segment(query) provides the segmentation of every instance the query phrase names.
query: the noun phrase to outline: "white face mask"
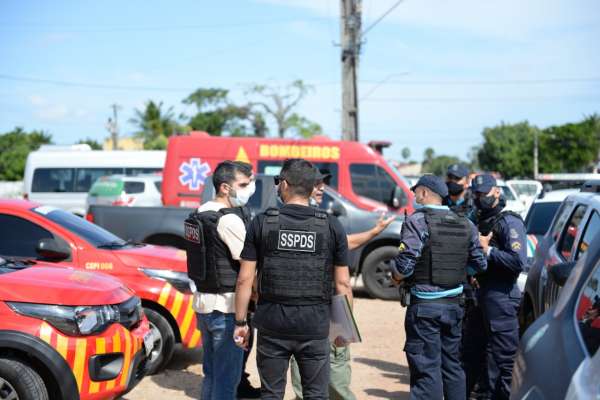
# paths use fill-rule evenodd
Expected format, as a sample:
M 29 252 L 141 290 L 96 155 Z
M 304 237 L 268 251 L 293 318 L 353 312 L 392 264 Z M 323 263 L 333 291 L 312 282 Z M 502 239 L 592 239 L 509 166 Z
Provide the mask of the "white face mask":
M 255 181 L 251 181 L 245 188 L 233 191 L 235 195 L 233 198 L 230 194 L 229 199 L 233 207 L 240 207 L 245 206 L 248 202 L 250 198 L 254 193 L 256 189 Z

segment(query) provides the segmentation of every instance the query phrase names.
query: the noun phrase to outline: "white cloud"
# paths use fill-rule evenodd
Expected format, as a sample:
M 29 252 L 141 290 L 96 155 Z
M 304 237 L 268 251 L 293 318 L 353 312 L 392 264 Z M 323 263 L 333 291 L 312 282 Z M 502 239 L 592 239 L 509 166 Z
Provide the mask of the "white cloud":
M 56 122 L 76 118 L 83 118 L 88 115 L 88 111 L 82 107 L 73 108 L 61 102 L 50 100 L 47 98 L 38 94 L 33 94 L 28 97 L 28 101 L 32 107 L 32 112 L 35 117 L 42 120 Z

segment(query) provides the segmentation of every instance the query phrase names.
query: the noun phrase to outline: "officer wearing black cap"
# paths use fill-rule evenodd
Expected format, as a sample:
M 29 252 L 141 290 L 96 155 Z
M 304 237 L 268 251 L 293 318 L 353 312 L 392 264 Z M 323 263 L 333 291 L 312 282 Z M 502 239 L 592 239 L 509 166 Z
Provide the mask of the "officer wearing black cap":
M 475 220 L 473 203 L 468 185 L 468 180 L 469 170 L 465 165 L 456 163 L 449 166 L 447 170 L 446 183 L 448 190 L 448 196 L 445 197 L 443 204 L 448 206 L 452 211 L 461 216 L 465 216 L 473 221 Z
M 236 292 L 236 320 L 235 341 L 242 347 L 247 346 L 248 328 L 245 319 L 255 274 L 258 270 L 258 303 L 253 322 L 258 331 L 257 364 L 262 383 L 261 399 L 283 399 L 290 358 L 292 354 L 299 365 L 304 399 L 328 399 L 330 360 L 329 328 L 330 320 L 330 304 L 334 288 L 337 293 L 346 295 L 352 302 L 346 234 L 338 220 L 323 211 L 309 205 L 309 199 L 313 191 L 318 170 L 308 161 L 301 159 L 291 159 L 284 162 L 279 176 L 276 180 L 279 195 L 285 204 L 279 209 L 270 209 L 253 220 L 247 232 Z
M 482 309 L 484 326 L 469 326 L 467 329 L 485 333 L 485 339 L 478 352 L 485 355 L 487 370 L 483 372 L 487 382 L 485 388 L 489 393 L 480 393 L 484 398 L 501 399 L 509 399 L 513 364 L 519 341 L 517 312 L 521 296 L 516 281 L 527 261 L 526 250 L 526 234 L 524 224 L 519 214 L 504 210 L 506 202 L 493 176 L 485 174 L 475 177 L 472 183 L 472 188 L 477 214 L 481 245 L 487 257 L 488 267 L 486 271 L 476 277 L 480 289 L 478 295 L 480 305 Z M 470 365 L 466 364 L 468 391 L 478 380 L 478 374 L 481 370 L 481 360 L 473 360 Z
M 391 263 L 393 280 L 398 283 L 403 281 L 410 291 L 405 321 L 406 337 L 405 351 L 410 369 L 410 399 L 437 399 L 464 400 L 466 396 L 464 373 L 460 363 L 459 349 L 461 338 L 461 325 L 463 316 L 462 301 L 463 284 L 469 275 L 486 269 L 486 260 L 479 242 L 479 236 L 473 223 L 466 218 L 455 214 L 442 204 L 442 199 L 448 195 L 447 187 L 442 179 L 432 175 L 424 175 L 412 189 L 419 204 L 424 206 L 406 219 L 402 229 L 399 253 Z

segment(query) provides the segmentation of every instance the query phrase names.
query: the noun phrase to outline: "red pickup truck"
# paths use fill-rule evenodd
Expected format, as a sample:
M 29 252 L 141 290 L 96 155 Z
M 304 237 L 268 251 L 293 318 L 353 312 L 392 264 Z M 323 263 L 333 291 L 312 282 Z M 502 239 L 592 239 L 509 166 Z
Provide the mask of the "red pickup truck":
M 41 260 L 66 267 L 75 266 L 83 270 L 103 272 L 118 278 L 141 299 L 143 308 L 157 342 L 148 361 L 150 374 L 156 372 L 168 363 L 178 342 L 189 348 L 201 346 L 201 335 L 196 326 L 196 318 L 192 306 L 192 294 L 187 275 L 186 256 L 185 251 L 167 247 L 130 243 L 91 223 L 66 211 L 22 200 L 0 200 L 0 255 Z

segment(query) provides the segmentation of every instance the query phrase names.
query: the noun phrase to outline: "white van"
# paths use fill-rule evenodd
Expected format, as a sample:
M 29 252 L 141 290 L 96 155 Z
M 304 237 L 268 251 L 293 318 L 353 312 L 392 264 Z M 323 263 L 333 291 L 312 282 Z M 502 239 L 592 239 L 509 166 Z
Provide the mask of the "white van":
M 101 176 L 118 174 L 131 175 L 160 172 L 163 168 L 166 156 L 166 151 L 102 151 L 92 150 L 86 145 L 76 145 L 71 147 L 59 146 L 43 146 L 37 151 L 31 152 L 28 156 L 25 169 L 24 180 L 24 197 L 32 201 L 51 206 L 59 207 L 81 216 L 85 215 L 86 198 L 92 184 Z

